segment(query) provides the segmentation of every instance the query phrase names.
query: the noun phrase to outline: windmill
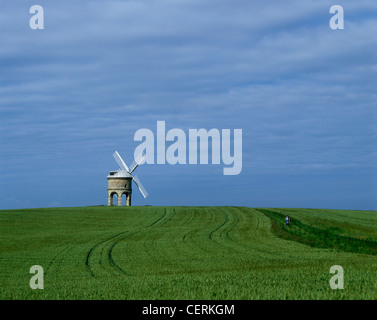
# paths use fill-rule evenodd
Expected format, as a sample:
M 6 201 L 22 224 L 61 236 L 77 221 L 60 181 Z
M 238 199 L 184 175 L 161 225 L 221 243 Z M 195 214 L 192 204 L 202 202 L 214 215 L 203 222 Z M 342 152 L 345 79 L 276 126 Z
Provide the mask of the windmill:
M 117 195 L 118 202 L 117 205 L 122 207 L 122 197 L 124 193 L 126 196 L 126 206 L 131 206 L 132 182 L 133 180 L 144 198 L 148 197 L 148 193 L 137 176 L 132 174 L 135 170 L 141 163 L 145 159 L 146 155 L 144 152 L 138 155 L 132 163 L 130 169 L 123 160 L 116 150 L 113 155 L 116 161 L 119 166 L 119 169 L 115 171 L 111 171 L 107 177 L 108 183 L 108 206 L 113 206 L 113 196 Z

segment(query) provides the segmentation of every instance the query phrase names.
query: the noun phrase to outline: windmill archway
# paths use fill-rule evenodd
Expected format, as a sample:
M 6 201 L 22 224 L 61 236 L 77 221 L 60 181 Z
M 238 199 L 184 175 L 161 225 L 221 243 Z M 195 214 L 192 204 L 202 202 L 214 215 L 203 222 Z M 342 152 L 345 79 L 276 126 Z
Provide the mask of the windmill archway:
M 117 193 L 118 192 L 109 192 L 108 199 L 108 206 L 121 206 L 122 204 L 122 196 Z
M 123 192 L 122 195 L 122 205 L 131 206 L 131 192 Z

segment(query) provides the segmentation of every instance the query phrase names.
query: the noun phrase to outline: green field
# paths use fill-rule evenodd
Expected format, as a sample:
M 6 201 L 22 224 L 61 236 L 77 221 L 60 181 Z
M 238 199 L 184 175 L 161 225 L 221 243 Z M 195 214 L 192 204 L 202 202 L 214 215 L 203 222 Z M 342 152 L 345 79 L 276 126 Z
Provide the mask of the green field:
M 0 211 L 0 299 L 212 299 L 377 299 L 377 211 L 316 210 L 312 209 L 276 209 L 236 207 L 82 207 L 78 208 L 53 208 Z M 32 265 L 41 265 L 44 270 L 44 290 L 32 290 L 28 284 L 33 275 L 28 272 Z M 330 267 L 338 264 L 344 268 L 344 290 L 331 290 L 329 283 L 331 276 Z M 284 216 L 287 212 L 291 217 L 291 226 L 287 229 L 284 224 Z

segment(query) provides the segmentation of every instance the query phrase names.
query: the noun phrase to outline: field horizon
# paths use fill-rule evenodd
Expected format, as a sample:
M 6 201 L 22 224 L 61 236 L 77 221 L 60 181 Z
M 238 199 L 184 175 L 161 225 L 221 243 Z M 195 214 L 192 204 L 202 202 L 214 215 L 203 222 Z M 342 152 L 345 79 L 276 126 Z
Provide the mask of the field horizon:
M 179 300 L 193 299 L 198 300 L 313 299 L 376 299 L 377 231 L 377 211 L 363 210 L 284 208 L 259 208 L 228 206 L 153 206 L 111 207 L 99 206 L 20 209 L 0 210 L 1 249 L 0 299 L 47 299 L 61 300 L 78 299 Z M 44 273 L 44 290 L 31 290 L 29 283 L 32 275 L 29 271 L 33 265 L 42 266 Z M 334 275 L 330 273 L 330 268 L 335 265 L 344 268 L 344 289 L 331 289 L 329 282 Z M 291 217 L 290 227 L 284 226 L 284 217 L 287 213 Z

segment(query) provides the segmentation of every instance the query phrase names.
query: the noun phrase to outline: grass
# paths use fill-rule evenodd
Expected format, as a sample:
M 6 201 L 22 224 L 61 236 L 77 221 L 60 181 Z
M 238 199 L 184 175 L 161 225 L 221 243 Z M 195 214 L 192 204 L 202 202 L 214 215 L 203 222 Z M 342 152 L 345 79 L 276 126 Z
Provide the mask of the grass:
M 54 208 L 0 211 L 0 299 L 212 299 L 377 299 L 376 270 L 377 212 L 367 211 L 322 210 L 306 209 L 256 209 L 241 207 L 83 207 L 79 208 Z M 32 275 L 28 272 L 32 265 L 41 265 L 44 270 L 44 290 L 32 290 L 28 284 Z M 328 283 L 332 276 L 329 272 L 332 265 L 341 265 L 344 270 L 344 290 L 332 290 Z M 287 212 L 291 218 L 291 226 L 286 229 L 283 218 Z
M 265 214 L 270 218 L 272 226 L 271 228 L 274 234 L 283 239 L 296 241 L 313 247 L 334 249 L 338 251 L 350 252 L 377 255 L 377 241 L 371 238 L 363 239 L 357 238 L 346 234 L 341 228 L 327 225 L 322 225 L 318 227 L 306 224 L 295 218 L 290 218 L 290 223 L 288 227 L 282 223 L 286 215 L 279 210 L 259 209 L 259 211 Z

